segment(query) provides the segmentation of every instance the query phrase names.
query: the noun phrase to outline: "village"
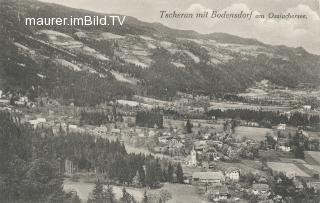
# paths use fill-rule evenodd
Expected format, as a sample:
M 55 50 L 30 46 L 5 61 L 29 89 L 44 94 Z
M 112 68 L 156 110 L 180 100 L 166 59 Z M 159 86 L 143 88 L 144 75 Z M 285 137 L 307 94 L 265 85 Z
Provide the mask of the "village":
M 183 171 L 183 184 L 177 184 L 176 178 L 172 184 L 182 188 L 189 185 L 204 202 L 267 202 L 271 200 L 275 202 L 281 202 L 285 197 L 275 193 L 274 188 L 291 181 L 294 185 L 293 191 L 297 192 L 309 189 L 314 190 L 314 195 L 319 194 L 320 190 L 320 162 L 319 158 L 320 152 L 319 131 L 312 131 L 310 126 L 294 126 L 280 122 L 275 125 L 271 122 L 256 122 L 251 119 L 245 120 L 238 118 L 226 118 L 218 115 L 202 116 L 211 110 L 214 112 L 224 104 L 224 109 L 245 108 L 261 111 L 265 107 L 247 103 L 239 107 L 239 103 L 219 100 L 213 101 L 208 97 L 200 96 L 193 97 L 182 93 L 177 101 L 169 102 L 139 96 L 135 96 L 135 101 L 119 100 L 93 108 L 87 107 L 77 107 L 72 104 L 62 106 L 57 101 L 43 97 L 31 103 L 27 97 L 19 96 L 15 99 L 10 95 L 6 95 L 1 91 L 1 109 L 17 114 L 23 114 L 21 122 L 26 123 L 33 128 L 43 128 L 50 129 L 57 134 L 62 131 L 89 134 L 95 137 L 118 141 L 124 145 L 129 153 L 141 153 L 157 157 L 181 164 Z M 66 189 L 77 191 L 83 199 L 88 198 L 90 191 L 83 191 L 80 180 L 79 188 L 73 177 L 87 178 L 87 173 L 82 171 L 70 159 L 62 160 L 61 169 L 65 175 Z M 301 105 L 299 113 L 317 115 L 318 110 L 308 105 Z M 279 106 L 284 110 L 277 113 L 289 119 L 298 110 Z M 102 120 L 96 119 L 98 114 L 105 115 Z M 137 196 L 141 198 L 142 190 Z

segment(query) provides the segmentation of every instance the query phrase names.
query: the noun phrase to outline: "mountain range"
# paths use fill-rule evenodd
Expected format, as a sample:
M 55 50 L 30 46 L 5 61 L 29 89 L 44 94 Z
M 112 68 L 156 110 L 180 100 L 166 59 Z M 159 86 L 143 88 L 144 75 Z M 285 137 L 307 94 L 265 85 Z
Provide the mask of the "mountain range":
M 275 84 L 287 87 L 294 88 L 301 83 L 310 83 L 315 86 L 319 86 L 320 66 L 320 56 L 309 53 L 301 47 L 296 48 L 268 45 L 253 39 L 243 38 L 223 33 L 202 34 L 188 30 L 179 30 L 167 27 L 159 23 L 149 23 L 127 16 L 124 26 L 24 26 L 25 17 L 76 17 L 113 15 L 99 13 L 31 0 L 0 0 L 0 46 L 4 47 L 0 51 L 0 89 L 17 93 L 26 94 L 30 97 L 42 94 L 65 101 L 74 101 L 80 105 L 92 105 L 117 98 L 128 98 L 135 94 L 146 95 L 167 100 L 171 100 L 178 91 L 194 94 L 201 94 L 219 97 L 226 93 L 239 93 L 257 82 L 265 79 Z

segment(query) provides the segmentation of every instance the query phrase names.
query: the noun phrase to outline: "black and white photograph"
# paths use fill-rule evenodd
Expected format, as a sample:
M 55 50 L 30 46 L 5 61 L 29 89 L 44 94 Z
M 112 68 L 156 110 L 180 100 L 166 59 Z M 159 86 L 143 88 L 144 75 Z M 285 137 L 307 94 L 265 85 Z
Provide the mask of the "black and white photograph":
M 0 0 L 0 203 L 279 203 L 320 203 L 320 0 L 63 0 Z

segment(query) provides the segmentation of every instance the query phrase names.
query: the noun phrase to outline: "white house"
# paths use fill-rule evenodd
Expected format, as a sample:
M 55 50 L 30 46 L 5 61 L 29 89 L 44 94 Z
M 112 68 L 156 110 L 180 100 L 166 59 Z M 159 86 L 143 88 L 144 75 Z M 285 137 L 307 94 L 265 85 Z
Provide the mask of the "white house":
M 148 134 L 150 138 L 151 137 L 152 137 L 156 135 L 155 131 L 151 130 L 150 130 Z
M 140 133 L 139 132 L 138 137 L 145 137 L 145 134 L 144 133 Z
M 279 144 L 278 149 L 284 152 L 290 152 L 291 151 L 291 147 L 290 146 L 280 145 Z
M 119 129 L 115 129 L 115 128 L 111 130 L 111 133 L 116 134 L 120 134 L 121 132 L 121 130 Z
M 46 121 L 46 119 L 44 118 L 39 118 L 34 120 L 30 120 L 28 121 L 35 129 L 39 124 L 47 122 Z
M 229 198 L 230 194 L 227 187 L 221 187 L 217 189 L 212 191 L 213 195 L 213 201 L 216 202 L 225 201 Z
M 160 136 L 162 137 L 158 137 L 159 142 L 162 143 L 166 144 L 172 137 L 170 136 Z
M 286 128 L 286 124 L 282 124 L 280 123 L 277 128 L 279 130 L 285 130 Z
M 77 131 L 78 127 L 79 126 L 75 125 L 70 124 L 69 126 L 68 124 L 69 130 L 73 131 Z
M 311 105 L 304 105 L 303 108 L 303 110 L 308 111 L 312 110 L 311 109 Z
M 252 187 L 252 193 L 256 195 L 266 195 L 270 194 L 270 189 L 269 185 L 265 184 L 253 184 Z
M 234 181 L 237 181 L 235 182 L 239 181 L 240 177 L 240 169 L 236 167 L 232 167 L 228 168 L 225 172 L 225 175 L 227 179 Z

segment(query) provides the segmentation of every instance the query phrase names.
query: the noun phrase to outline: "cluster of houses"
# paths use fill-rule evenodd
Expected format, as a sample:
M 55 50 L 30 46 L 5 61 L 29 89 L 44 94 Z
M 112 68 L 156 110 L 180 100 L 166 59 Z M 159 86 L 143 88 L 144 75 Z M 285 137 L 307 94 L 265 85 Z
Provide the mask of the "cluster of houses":
M 282 134 L 283 129 L 285 129 L 286 125 L 287 124 L 279 124 L 278 128 L 278 134 L 272 133 L 272 135 L 271 136 L 273 141 L 271 143 L 266 140 L 264 143 L 265 143 L 267 149 L 274 149 L 278 151 L 287 152 L 288 152 L 292 151 L 292 147 L 290 143 L 292 138 L 289 137 L 288 134 Z M 298 133 L 305 138 L 309 139 L 310 138 L 309 134 L 305 131 L 301 129 L 300 129 L 296 132 Z M 318 143 L 320 142 L 309 142 L 309 144 L 308 148 L 311 149 L 316 149 L 318 148 L 319 144 Z M 315 144 L 318 145 L 318 146 L 315 146 Z M 278 135 L 280 134 L 281 136 Z
M 206 189 L 204 190 L 211 195 L 211 200 L 216 202 L 229 199 L 232 195 L 227 186 L 228 184 L 233 183 L 238 183 L 240 179 L 241 171 L 238 167 L 230 167 L 223 172 L 221 171 L 194 172 L 192 175 L 192 184 Z M 260 197 L 264 196 L 267 198 L 271 193 L 271 189 L 269 185 L 263 180 L 256 182 L 258 183 L 253 183 L 251 187 L 247 189 L 247 192 L 251 193 L 251 194 L 260 196 Z

